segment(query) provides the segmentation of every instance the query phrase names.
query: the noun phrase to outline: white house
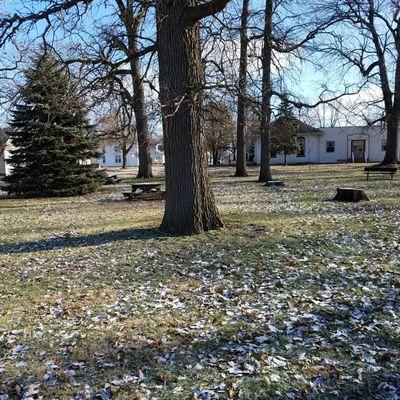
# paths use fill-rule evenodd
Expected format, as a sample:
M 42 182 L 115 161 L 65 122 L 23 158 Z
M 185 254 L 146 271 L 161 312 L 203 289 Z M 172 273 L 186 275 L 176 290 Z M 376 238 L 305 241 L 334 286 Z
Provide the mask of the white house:
M 305 132 L 297 135 L 298 140 L 300 147 L 300 151 L 296 154 L 288 155 L 288 164 L 315 163 L 365 162 L 381 162 L 384 158 L 386 146 L 386 128 L 379 126 L 356 126 L 354 127 L 343 127 L 321 128 L 309 133 Z M 255 143 L 254 153 L 254 159 L 255 163 L 260 164 L 261 156 L 261 142 L 258 138 Z M 284 164 L 284 158 L 283 154 L 271 154 L 271 164 Z M 400 160 L 400 150 L 397 158 Z
M 7 175 L 11 172 L 11 168 L 9 164 L 7 164 L 6 160 L 10 155 L 10 149 L 11 147 L 9 139 L 7 138 L 6 131 L 5 129 L 0 129 L 0 176 L 3 175 Z
M 122 167 L 122 149 L 112 144 L 106 144 L 99 152 L 103 155 L 98 159 L 88 160 L 89 162 L 98 164 L 102 167 Z M 11 145 L 9 140 L 7 140 L 4 130 L 0 129 L 0 175 L 7 175 L 11 173 L 11 167 L 6 161 L 10 154 L 9 153 Z M 162 145 L 158 144 L 153 147 L 150 152 L 153 164 L 165 164 L 165 159 L 162 149 Z M 137 167 L 139 165 L 138 152 L 138 146 L 134 145 L 129 152 L 127 156 L 127 166 Z
M 123 159 L 122 149 L 118 145 L 110 144 L 105 144 L 100 151 L 102 155 L 99 159 L 93 160 L 93 163 L 97 163 L 102 167 L 121 167 Z M 155 164 L 164 164 L 165 160 L 163 151 L 162 150 L 162 145 L 157 145 L 152 147 L 150 151 L 152 162 Z M 139 166 L 138 150 L 138 146 L 134 145 L 130 150 L 127 155 L 127 167 L 135 167 Z

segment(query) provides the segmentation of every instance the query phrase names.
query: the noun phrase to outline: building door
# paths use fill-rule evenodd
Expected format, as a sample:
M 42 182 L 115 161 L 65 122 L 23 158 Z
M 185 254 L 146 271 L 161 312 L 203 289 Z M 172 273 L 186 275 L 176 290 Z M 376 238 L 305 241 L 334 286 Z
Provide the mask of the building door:
M 351 144 L 352 158 L 354 162 L 365 162 L 365 140 L 352 140 Z

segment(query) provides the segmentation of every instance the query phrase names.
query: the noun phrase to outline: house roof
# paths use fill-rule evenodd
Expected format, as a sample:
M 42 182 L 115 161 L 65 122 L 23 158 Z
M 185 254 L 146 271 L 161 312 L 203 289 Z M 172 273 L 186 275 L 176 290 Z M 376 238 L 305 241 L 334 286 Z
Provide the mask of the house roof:
M 295 117 L 288 117 L 282 116 L 272 121 L 271 126 L 272 130 L 280 131 L 281 130 L 286 130 L 289 126 L 293 128 L 293 134 L 304 134 L 309 133 L 318 135 L 323 133 L 322 131 L 309 125 Z

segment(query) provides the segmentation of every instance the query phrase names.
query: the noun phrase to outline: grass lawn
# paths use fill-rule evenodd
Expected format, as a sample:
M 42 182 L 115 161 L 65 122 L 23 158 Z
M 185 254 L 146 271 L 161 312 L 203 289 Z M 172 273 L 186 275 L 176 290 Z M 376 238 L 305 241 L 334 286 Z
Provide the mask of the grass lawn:
M 172 237 L 156 231 L 163 212 L 163 202 L 123 202 L 121 193 L 131 178 L 127 174 L 123 184 L 104 188 L 102 192 L 81 198 L 22 200 L 0 198 L 0 399 L 282 399 L 400 399 L 400 181 L 373 179 L 366 183 L 361 166 L 334 165 L 330 166 L 276 167 L 274 176 L 286 182 L 284 189 L 267 188 L 256 181 L 257 169 L 251 169 L 251 176 L 243 179 L 232 178 L 233 170 L 218 168 L 211 170 L 215 195 L 226 225 L 225 230 L 189 237 Z M 372 201 L 355 204 L 330 202 L 338 185 L 364 187 Z

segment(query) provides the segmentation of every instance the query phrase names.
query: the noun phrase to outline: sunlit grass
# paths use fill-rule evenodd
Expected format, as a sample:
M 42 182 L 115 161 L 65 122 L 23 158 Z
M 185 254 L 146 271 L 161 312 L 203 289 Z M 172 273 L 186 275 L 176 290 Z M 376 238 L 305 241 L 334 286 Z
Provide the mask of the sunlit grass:
M 152 399 L 227 398 L 250 399 L 280 398 L 345 399 L 390 398 L 400 386 L 395 374 L 399 369 L 399 236 L 400 181 L 365 180 L 361 166 L 333 165 L 274 167 L 274 175 L 286 183 L 286 188 L 272 189 L 257 182 L 257 170 L 253 167 L 249 178 L 233 179 L 233 169 L 217 168 L 211 170 L 215 195 L 225 223 L 224 230 L 177 238 L 157 231 L 163 212 L 163 202 L 126 202 L 121 195 L 134 175 L 128 173 L 120 185 L 105 188 L 95 195 L 72 199 L 0 200 L 0 399 L 22 398 L 30 389 L 43 398 L 69 399 L 73 398 Z M 356 204 L 330 202 L 338 186 L 363 187 L 372 201 Z M 393 389 L 381 386 L 386 381 Z

